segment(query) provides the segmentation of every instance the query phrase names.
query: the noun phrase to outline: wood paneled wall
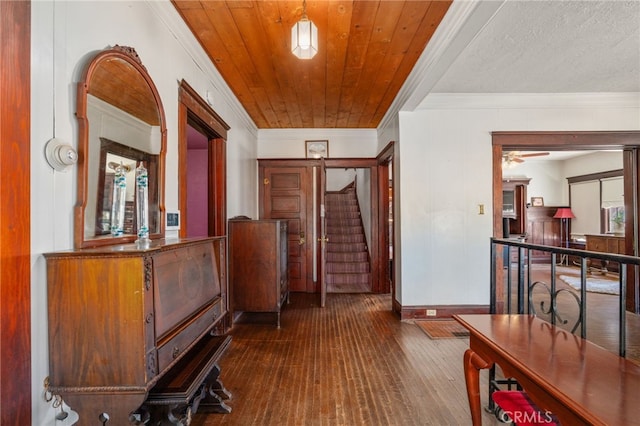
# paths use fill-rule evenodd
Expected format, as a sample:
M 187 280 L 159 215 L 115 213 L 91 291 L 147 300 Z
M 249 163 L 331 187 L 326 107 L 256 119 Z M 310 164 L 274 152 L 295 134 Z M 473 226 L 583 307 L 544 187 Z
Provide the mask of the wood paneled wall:
M 543 207 L 529 207 L 527 213 L 527 233 L 528 235 L 527 242 L 537 244 L 552 246 L 559 246 L 561 242 L 560 239 L 560 219 L 554 219 L 553 216 L 558 208 L 557 206 L 547 206 Z M 550 254 L 534 250 L 531 253 L 533 263 L 550 262 Z

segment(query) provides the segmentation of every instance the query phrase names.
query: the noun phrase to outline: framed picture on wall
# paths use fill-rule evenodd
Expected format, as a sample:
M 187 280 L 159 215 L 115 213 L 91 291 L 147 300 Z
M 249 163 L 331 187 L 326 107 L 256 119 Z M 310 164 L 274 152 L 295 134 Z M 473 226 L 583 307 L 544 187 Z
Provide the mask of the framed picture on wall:
M 306 152 L 306 158 L 328 158 L 328 140 L 305 140 Z
M 531 197 L 531 205 L 534 207 L 543 207 L 544 205 L 543 197 Z

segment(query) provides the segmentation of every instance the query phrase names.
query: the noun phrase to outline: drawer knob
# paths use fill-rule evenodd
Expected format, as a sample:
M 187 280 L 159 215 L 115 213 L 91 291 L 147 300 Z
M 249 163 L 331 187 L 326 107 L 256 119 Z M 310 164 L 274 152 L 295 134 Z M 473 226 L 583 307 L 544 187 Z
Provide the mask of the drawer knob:
M 152 322 L 153 317 L 153 313 L 149 313 L 149 315 L 148 313 L 145 319 L 145 322 L 148 324 Z
M 181 350 L 177 347 L 174 347 L 172 353 L 173 359 L 177 358 L 178 354 L 179 356 L 180 351 Z

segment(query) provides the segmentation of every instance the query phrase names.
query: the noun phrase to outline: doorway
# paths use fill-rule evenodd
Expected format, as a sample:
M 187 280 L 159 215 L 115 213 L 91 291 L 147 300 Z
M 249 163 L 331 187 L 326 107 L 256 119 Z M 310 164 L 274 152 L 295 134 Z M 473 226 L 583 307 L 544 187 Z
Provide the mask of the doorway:
M 493 223 L 494 237 L 501 238 L 503 234 L 503 195 L 502 186 L 503 176 L 502 165 L 504 152 L 513 151 L 566 151 L 619 149 L 623 150 L 623 171 L 624 201 L 626 216 L 624 232 L 625 240 L 625 253 L 631 255 L 638 256 L 638 220 L 637 213 L 640 207 L 639 186 L 640 154 L 640 132 L 633 131 L 629 132 L 492 132 L 493 158 Z M 631 268 L 628 273 L 626 309 L 635 313 L 640 313 L 640 284 L 638 274 Z M 497 271 L 498 275 L 496 283 L 502 286 L 502 268 Z M 498 309 L 504 306 L 504 300 L 496 300 Z M 503 289 L 498 289 L 497 294 L 503 295 Z
M 390 292 L 389 267 L 389 156 L 375 158 L 323 159 L 258 159 L 259 179 L 260 219 L 295 218 L 294 227 L 290 231 L 289 246 L 291 254 L 303 250 L 297 256 L 298 260 L 306 263 L 295 262 L 289 266 L 290 277 L 295 275 L 292 265 L 297 269 L 307 271 L 303 274 L 299 274 L 301 281 L 297 286 L 298 290 L 291 286 L 291 290 L 320 293 L 322 301 L 326 293 L 324 274 L 325 269 L 322 259 L 324 234 L 322 228 L 324 187 L 319 187 L 326 169 L 346 169 L 367 170 L 369 174 L 366 185 L 370 193 L 370 204 L 367 208 L 370 212 L 371 234 L 368 246 L 371 258 L 371 293 L 386 293 Z M 307 225 L 302 227 L 298 225 L 303 220 Z M 392 148 L 384 152 L 394 152 Z
M 208 161 L 209 155 L 209 138 L 202 131 L 198 130 L 198 126 L 190 120 L 188 120 L 187 129 L 187 156 L 186 163 L 187 175 L 186 196 L 187 200 L 186 217 L 186 228 L 185 233 L 187 238 L 198 237 L 205 237 L 209 235 L 209 212 L 208 199 L 209 189 L 208 185 L 209 167 Z
M 179 154 L 178 174 L 179 182 L 180 238 L 190 237 L 226 236 L 226 140 L 229 127 L 193 89 L 183 79 L 179 88 L 178 124 Z
M 322 166 L 327 169 L 347 170 L 347 175 L 361 174 L 362 178 L 360 186 L 366 187 L 361 189 L 362 194 L 367 194 L 366 205 L 361 205 L 362 211 L 366 210 L 366 218 L 363 222 L 369 222 L 370 233 L 367 237 L 368 250 L 370 257 L 370 293 L 386 293 L 390 292 L 389 269 L 389 246 L 388 223 L 389 208 L 388 199 L 389 193 L 388 180 L 389 160 L 384 153 L 392 152 L 393 143 L 390 148 L 385 148 L 382 154 L 375 158 L 369 159 L 325 159 Z M 319 204 L 315 210 L 319 210 L 318 218 L 321 219 L 324 206 Z M 326 278 L 321 274 L 318 278 L 322 284 Z M 320 269 L 326 271 L 326 262 Z M 316 222 L 316 229 L 320 229 L 320 223 Z M 319 246 L 317 251 L 321 252 L 323 246 Z M 322 289 L 326 290 L 327 286 L 320 285 Z M 324 192 L 327 188 L 320 188 Z M 323 168 L 320 173 L 325 173 Z
M 326 253 L 318 268 L 325 271 L 322 278 L 326 280 L 326 293 L 372 293 L 371 254 L 369 244 L 372 240 L 371 205 L 372 197 L 371 173 L 369 168 L 353 168 L 325 168 L 326 173 L 324 194 L 325 202 L 320 204 L 324 217 L 320 218 L 326 223 L 325 232 L 320 234 L 326 241 L 324 248 Z

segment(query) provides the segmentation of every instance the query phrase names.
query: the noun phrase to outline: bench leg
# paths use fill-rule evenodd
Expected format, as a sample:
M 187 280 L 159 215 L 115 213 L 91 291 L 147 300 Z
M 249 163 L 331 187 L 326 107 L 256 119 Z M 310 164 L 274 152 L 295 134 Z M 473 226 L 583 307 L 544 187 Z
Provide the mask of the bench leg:
M 168 405 L 153 407 L 152 409 L 151 424 L 155 426 L 189 426 L 192 420 L 192 411 L 191 407 L 183 404 L 175 404 L 173 405 Z
M 223 401 L 231 399 L 232 395 L 224 386 L 219 379 L 220 371 L 218 364 L 215 364 L 210 374 L 204 382 L 204 389 L 205 391 L 203 397 L 198 401 L 198 405 L 194 405 L 194 414 L 199 408 L 202 412 L 209 413 L 216 413 L 229 414 L 233 410 Z

